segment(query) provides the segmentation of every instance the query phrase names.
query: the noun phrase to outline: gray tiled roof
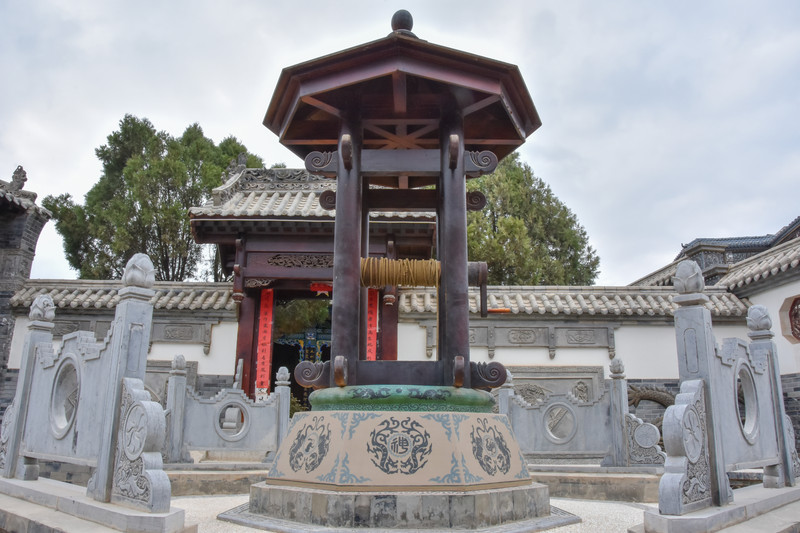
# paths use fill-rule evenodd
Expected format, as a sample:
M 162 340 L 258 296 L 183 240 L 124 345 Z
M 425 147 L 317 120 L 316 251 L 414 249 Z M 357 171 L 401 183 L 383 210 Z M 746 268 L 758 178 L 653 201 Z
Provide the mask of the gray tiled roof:
M 550 317 L 559 316 L 588 317 L 645 318 L 671 317 L 676 306 L 671 302 L 675 291 L 667 287 L 505 287 L 493 286 L 488 289 L 488 309 L 518 315 Z M 59 309 L 111 309 L 119 302 L 118 291 L 122 286 L 120 281 L 56 280 L 30 280 L 10 299 L 13 307 L 29 307 L 38 294 L 50 294 Z M 233 310 L 235 305 L 231 297 L 231 283 L 191 283 L 157 282 L 154 287 L 156 294 L 152 301 L 157 310 Z M 437 313 L 436 291 L 432 288 L 405 288 L 400 291 L 399 310 L 403 313 Z M 743 301 L 721 288 L 712 287 L 705 290 L 711 301 L 706 305 L 715 317 L 745 317 L 747 308 Z M 475 314 L 479 313 L 479 302 L 477 290 L 470 290 L 470 311 Z
M 488 309 L 519 315 L 603 317 L 671 317 L 677 306 L 671 302 L 675 292 L 671 287 L 578 287 L 556 286 L 528 287 L 503 287 L 495 286 L 488 289 Z M 711 301 L 706 305 L 715 317 L 745 317 L 748 306 L 734 295 L 724 290 L 712 287 L 705 290 Z M 436 313 L 436 294 L 433 288 L 408 288 L 400 291 L 399 310 L 405 313 Z M 479 312 L 479 296 L 477 290 L 470 290 L 470 312 L 475 313 Z
M 326 190 L 336 190 L 336 181 L 297 169 L 243 169 L 238 171 L 223 185 L 213 191 L 211 200 L 203 206 L 190 208 L 189 213 L 191 218 L 211 217 L 216 218 L 250 217 L 255 218 L 302 218 L 308 220 L 322 220 L 333 221 L 334 211 L 325 209 L 320 206 L 319 197 Z M 409 212 L 383 212 L 371 212 L 371 218 L 382 218 L 424 220 L 433 220 L 435 213 Z
M 49 293 L 58 309 L 75 309 L 98 310 L 114 308 L 119 301 L 118 291 L 124 287 L 120 281 L 74 280 L 28 280 L 22 289 L 16 292 L 10 301 L 11 307 L 29 307 L 38 295 Z M 151 300 L 156 310 L 224 310 L 231 311 L 235 309 L 235 303 L 231 297 L 231 283 L 195 283 L 157 282 L 153 288 L 157 292 Z
M 36 205 L 34 200 L 32 200 L 21 195 L 17 195 L 10 191 L 6 190 L 0 188 L 0 201 L 4 201 L 16 205 L 25 210 L 33 210 L 47 218 L 52 218 L 52 213 L 43 207 Z
M 781 245 L 746 259 L 732 266 L 728 273 L 716 284 L 732 291 L 786 272 L 793 271 L 800 273 L 800 238 L 796 238 Z

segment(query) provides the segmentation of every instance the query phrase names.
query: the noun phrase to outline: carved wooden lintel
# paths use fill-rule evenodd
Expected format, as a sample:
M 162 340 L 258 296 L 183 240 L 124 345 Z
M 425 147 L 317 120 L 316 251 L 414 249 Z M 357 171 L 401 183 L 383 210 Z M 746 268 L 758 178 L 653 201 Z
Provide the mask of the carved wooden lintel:
M 477 175 L 479 176 L 493 172 L 496 168 L 498 164 L 498 158 L 492 151 L 469 151 L 464 154 L 465 173 L 472 176 Z
M 320 362 L 302 361 L 295 367 L 294 374 L 297 383 L 304 387 L 317 389 L 329 387 L 330 371 L 330 361 Z
M 338 161 L 338 156 L 337 152 L 325 152 L 313 151 L 306 156 L 305 161 L 306 169 L 310 172 L 317 174 L 321 174 L 328 177 L 332 177 L 336 176 Z
M 339 355 L 334 358 L 334 380 L 335 384 L 339 387 L 345 387 L 347 384 L 347 362 L 345 356 Z
M 496 361 L 479 363 L 470 362 L 471 384 L 472 388 L 477 389 L 489 389 L 498 387 L 504 384 L 507 377 L 507 373 L 503 364 Z

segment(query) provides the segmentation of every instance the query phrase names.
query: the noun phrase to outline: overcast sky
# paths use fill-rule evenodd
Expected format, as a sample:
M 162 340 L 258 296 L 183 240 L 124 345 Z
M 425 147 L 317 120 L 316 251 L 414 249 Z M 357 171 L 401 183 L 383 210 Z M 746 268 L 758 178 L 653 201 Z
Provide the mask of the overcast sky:
M 0 1 L 0 179 L 9 180 L 18 163 L 28 171 L 27 188 L 43 196 L 68 192 L 80 201 L 102 172 L 94 153 L 126 113 L 149 118 L 156 127 L 177 136 L 196 121 L 216 143 L 232 133 L 268 164 L 284 161 L 290 168 L 303 166 L 261 123 L 281 68 L 386 36 L 393 12 L 403 7 L 412 13 L 418 38 L 518 65 L 544 124 L 521 149 L 521 156 L 576 215 L 601 259 L 598 285 L 625 285 L 672 261 L 682 245 L 695 238 L 773 234 L 800 214 L 800 1 L 593 1 L 370 1 L 306 2 L 234 1 Z M 32 278 L 75 278 L 63 257 L 61 240 L 50 221 L 40 237 Z

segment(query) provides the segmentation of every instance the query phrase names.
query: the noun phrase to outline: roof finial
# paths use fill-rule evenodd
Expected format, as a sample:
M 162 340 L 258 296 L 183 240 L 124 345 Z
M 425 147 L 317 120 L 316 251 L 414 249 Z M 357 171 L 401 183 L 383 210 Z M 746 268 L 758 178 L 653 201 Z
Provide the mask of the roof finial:
M 413 25 L 413 18 L 409 11 L 401 9 L 394 14 L 391 21 L 391 25 L 393 32 L 416 38 L 416 35 L 411 32 Z

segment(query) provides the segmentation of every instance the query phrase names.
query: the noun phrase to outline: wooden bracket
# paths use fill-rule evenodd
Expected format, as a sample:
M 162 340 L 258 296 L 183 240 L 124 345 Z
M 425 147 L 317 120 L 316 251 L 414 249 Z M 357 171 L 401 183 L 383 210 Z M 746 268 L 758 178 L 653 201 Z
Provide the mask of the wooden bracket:
M 449 154 L 449 168 L 452 170 L 456 169 L 458 163 L 459 147 L 459 136 L 456 134 L 451 134 L 449 137 L 448 156 Z
M 478 176 L 490 173 L 494 171 L 498 164 L 498 158 L 492 151 L 469 151 L 464 153 L 465 174 L 466 173 L 473 176 L 477 175 Z
M 329 387 L 330 377 L 330 361 L 322 362 L 301 361 L 295 368 L 294 374 L 297 383 L 304 387 L 318 389 Z
M 336 205 L 336 195 L 335 191 L 329 190 L 325 190 L 320 194 L 319 199 L 320 206 L 324 209 L 329 210 L 334 210 Z
M 306 170 L 312 173 L 319 174 L 328 177 L 335 177 L 336 175 L 338 162 L 338 156 L 337 152 L 325 152 L 313 151 L 306 156 L 305 161 Z
M 339 387 L 343 387 L 347 385 L 347 362 L 345 356 L 339 355 L 334 358 L 334 380 L 335 384 Z
M 353 162 L 353 145 L 352 136 L 349 134 L 343 134 L 341 138 L 341 148 L 340 150 L 343 164 L 346 170 L 352 170 Z
M 470 362 L 471 384 L 472 388 L 477 389 L 489 389 L 501 386 L 507 380 L 507 372 L 503 364 L 496 361 L 479 363 Z

